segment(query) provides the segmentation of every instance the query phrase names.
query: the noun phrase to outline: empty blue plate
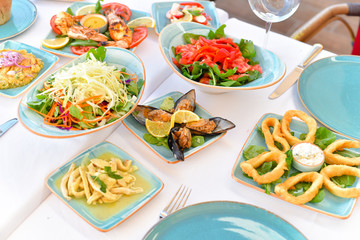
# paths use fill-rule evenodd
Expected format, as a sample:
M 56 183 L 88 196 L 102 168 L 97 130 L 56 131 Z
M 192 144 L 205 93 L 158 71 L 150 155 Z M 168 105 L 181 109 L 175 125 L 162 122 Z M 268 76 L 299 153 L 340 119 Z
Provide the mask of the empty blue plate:
M 299 95 L 302 102 L 309 112 L 320 122 L 332 130 L 339 133 L 354 139 L 360 140 L 360 89 L 360 56 L 334 56 L 318 60 L 306 68 L 301 75 L 298 84 Z
M 250 239 L 257 240 L 266 239 L 289 240 L 306 240 L 305 236 L 300 233 L 297 229 L 281 218 L 266 210 L 252 205 L 241 203 L 225 201 L 219 201 L 217 202 L 208 202 L 192 205 L 182 209 L 168 216 L 153 227 L 145 236 L 143 240 L 157 240 L 161 239 L 182 240 L 209 240 L 228 239 L 245 240 Z

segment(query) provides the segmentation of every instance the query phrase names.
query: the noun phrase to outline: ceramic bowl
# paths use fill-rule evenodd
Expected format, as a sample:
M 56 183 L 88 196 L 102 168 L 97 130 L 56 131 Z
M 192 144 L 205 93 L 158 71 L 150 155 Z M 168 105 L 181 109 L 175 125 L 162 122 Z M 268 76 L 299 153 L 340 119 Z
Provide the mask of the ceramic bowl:
M 18 112 L 20 122 L 30 131 L 38 135 L 51 138 L 69 138 L 84 135 L 98 131 L 120 122 L 130 114 L 134 110 L 141 98 L 144 91 L 145 85 L 146 83 L 144 66 L 141 60 L 132 52 L 128 50 L 119 48 L 109 47 L 106 54 L 105 60 L 109 65 L 113 64 L 126 67 L 129 72 L 136 73 L 137 77 L 144 80 L 144 84 L 133 107 L 122 117 L 113 122 L 110 123 L 103 126 L 91 129 L 74 131 L 60 129 L 56 127 L 43 124 L 43 117 L 27 107 L 27 102 L 36 98 L 37 90 L 42 88 L 44 83 L 51 75 L 48 76 L 41 81 L 24 96 L 19 105 Z M 79 57 L 71 61 L 53 73 L 59 72 L 62 69 L 84 61 L 86 60 L 86 54 L 84 54 Z
M 182 79 L 186 81 L 201 91 L 215 94 L 241 90 L 254 90 L 268 87 L 280 81 L 284 76 L 286 68 L 283 62 L 272 52 L 256 46 L 256 54 L 255 61 L 258 61 L 263 70 L 262 77 L 242 86 L 234 87 L 214 86 L 200 83 L 192 80 L 184 76 L 181 71 L 172 61 L 174 55 L 172 51 L 172 46 L 176 46 L 186 44 L 182 37 L 184 33 L 192 33 L 196 34 L 207 35 L 210 30 L 215 30 L 213 28 L 199 24 L 190 22 L 181 22 L 175 23 L 169 25 L 162 30 L 159 37 L 159 43 L 161 51 L 166 61 L 172 70 Z M 240 39 L 230 36 L 228 36 L 238 43 Z

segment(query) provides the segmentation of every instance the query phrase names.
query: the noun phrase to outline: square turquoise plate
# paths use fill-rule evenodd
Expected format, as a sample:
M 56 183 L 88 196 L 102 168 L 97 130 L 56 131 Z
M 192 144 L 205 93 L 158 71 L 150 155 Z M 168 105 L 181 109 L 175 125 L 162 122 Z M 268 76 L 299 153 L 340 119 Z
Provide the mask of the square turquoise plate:
M 157 2 L 152 4 L 152 16 L 155 20 L 156 24 L 155 29 L 155 31 L 158 35 L 164 27 L 171 23 L 170 21 L 171 20 L 166 17 L 166 13 L 170 10 L 174 2 L 175 3 L 181 3 L 181 1 L 177 1 L 173 2 Z M 211 21 L 209 21 L 211 27 L 216 28 L 220 27 L 221 25 L 219 18 L 216 11 L 215 5 L 213 2 L 207 1 L 196 1 L 196 2 L 201 4 L 204 8 L 207 15 L 211 16 Z
M 75 58 L 79 56 L 77 55 L 72 53 L 71 49 L 70 51 L 70 46 L 65 46 L 64 48 L 58 49 L 51 49 L 44 46 L 41 46 L 42 49 L 48 52 L 62 56 L 73 58 Z M 89 5 L 95 5 L 95 1 L 94 3 L 84 2 L 76 2 L 69 6 L 69 7 L 72 11 L 74 14 L 79 9 L 84 6 Z M 131 8 L 131 13 L 132 11 L 131 17 L 129 21 L 131 21 L 137 18 L 143 17 L 150 16 L 150 14 L 142 11 L 136 10 L 132 10 Z M 50 31 L 46 37 L 44 38 L 47 39 L 52 39 L 56 38 L 57 34 L 51 30 L 49 26 Z M 128 50 L 135 51 L 136 47 L 132 48 Z M 64 12 L 67 9 L 63 9 Z
M 58 62 L 59 58 L 56 56 L 52 54 L 46 52 L 42 50 L 26 44 L 10 40 L 3 42 L 0 45 L 0 49 L 21 50 L 25 50 L 29 53 L 31 53 L 37 58 L 41 59 L 44 64 L 43 68 L 42 68 L 38 74 L 39 75 L 28 84 L 24 86 L 15 88 L 5 89 L 0 89 L 0 95 L 11 98 L 15 98 L 22 94 L 23 93 L 28 89 L 34 85 L 40 79 Z
M 132 215 L 154 198 L 162 189 L 163 185 L 162 181 L 127 153 L 116 146 L 108 142 L 102 142 L 83 152 L 50 174 L 46 180 L 46 184 L 52 192 L 74 211 L 81 217 L 91 225 L 100 231 L 108 231 L 115 227 Z M 66 173 L 73 162 L 78 166 L 84 161 L 95 158 L 99 158 L 103 154 L 111 154 L 123 160 L 132 160 L 132 165 L 138 166 L 138 170 L 134 173 L 140 176 L 148 185 L 140 196 L 126 204 L 125 207 L 118 210 L 115 208 L 110 217 L 106 219 L 102 219 L 98 217 L 93 213 L 92 208 L 96 208 L 98 206 L 88 205 L 84 201 L 73 200 L 67 201 L 63 196 L 60 189 L 60 180 Z M 122 197 L 119 201 L 125 200 Z M 135 194 L 130 197 L 136 196 Z
M 305 208 L 318 212 L 331 216 L 343 219 L 348 218 L 351 214 L 355 205 L 357 198 L 343 198 L 336 196 L 332 194 L 325 188 L 325 198 L 321 202 L 317 203 L 311 203 L 309 202 L 304 205 L 299 205 Z M 265 192 L 256 182 L 249 178 L 244 176 L 243 172 L 239 164 L 246 159 L 243 156 L 243 150 L 248 148 L 251 145 L 257 145 L 267 147 L 264 139 L 256 128 L 261 127 L 262 121 L 267 118 L 272 118 L 282 119 L 283 116 L 271 113 L 269 113 L 262 116 L 262 117 L 256 125 L 246 142 L 237 159 L 232 171 L 232 177 L 237 181 L 245 185 L 260 191 Z M 301 133 L 307 133 L 307 126 L 304 122 L 298 121 L 293 119 L 290 124 L 290 128 L 298 138 Z M 350 139 L 336 133 L 335 133 L 337 139 Z M 358 179 L 354 183 L 353 187 L 360 187 L 360 183 Z M 294 172 L 296 172 L 295 168 L 291 168 L 289 175 Z M 279 198 L 272 190 L 271 193 L 272 196 Z M 360 150 L 355 151 L 360 153 Z
M 148 132 L 145 126 L 141 124 L 131 115 L 123 120 L 125 127 L 131 132 L 148 147 L 161 158 L 165 161 L 169 163 L 178 163 L 179 161 L 173 156 L 173 152 L 163 146 L 159 146 L 150 144 L 144 140 L 144 134 Z M 193 147 L 184 150 L 184 157 L 185 159 L 190 156 L 203 149 L 207 147 L 218 140 L 226 134 L 226 132 L 221 134 L 213 136 L 205 136 L 205 141 L 203 145 L 197 147 Z M 158 108 L 164 99 L 168 97 L 172 97 L 174 101 L 175 101 L 183 95 L 183 93 L 177 92 L 171 92 L 169 93 L 144 104 L 144 105 Z M 209 118 L 214 117 L 204 109 L 200 105 L 196 104 L 196 108 L 194 112 L 202 118 Z

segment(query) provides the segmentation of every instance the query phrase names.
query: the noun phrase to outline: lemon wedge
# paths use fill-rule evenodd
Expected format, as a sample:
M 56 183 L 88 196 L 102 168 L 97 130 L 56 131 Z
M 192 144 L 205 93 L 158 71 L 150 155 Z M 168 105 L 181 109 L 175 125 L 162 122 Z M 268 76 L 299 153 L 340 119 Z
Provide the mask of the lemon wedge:
M 189 11 L 184 10 L 184 12 L 183 10 L 184 16 L 178 19 L 174 18 L 173 17 L 172 22 L 191 22 L 193 19 L 193 15 L 188 12 Z
M 185 110 L 178 110 L 172 115 L 171 120 L 172 124 L 177 123 L 186 123 L 195 121 L 199 121 L 200 119 L 200 117 L 198 115 L 191 111 Z
M 48 48 L 54 49 L 58 49 L 63 47 L 70 41 L 69 37 L 65 37 L 63 38 L 46 39 L 45 39 L 41 41 L 42 45 Z
M 153 28 L 155 27 L 155 20 L 153 18 L 149 17 L 141 17 L 136 19 L 135 19 L 127 23 L 127 26 L 130 28 L 142 27 Z
M 95 13 L 95 5 L 86 5 L 82 7 L 77 10 L 76 13 L 77 16 L 81 15 L 85 15 L 93 13 Z
M 157 137 L 164 137 L 168 135 L 172 127 L 173 126 L 171 122 L 152 121 L 148 119 L 145 119 L 145 125 L 147 130 L 152 136 Z

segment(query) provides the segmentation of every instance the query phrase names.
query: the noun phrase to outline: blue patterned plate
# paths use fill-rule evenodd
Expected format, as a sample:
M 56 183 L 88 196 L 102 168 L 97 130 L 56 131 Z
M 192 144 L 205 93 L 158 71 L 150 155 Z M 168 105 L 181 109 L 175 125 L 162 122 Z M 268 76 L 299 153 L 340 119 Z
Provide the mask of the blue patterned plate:
M 200 24 L 189 22 L 180 22 L 171 24 L 164 28 L 160 34 L 159 41 L 161 51 L 166 61 L 172 70 L 179 76 L 202 91 L 210 93 L 222 93 L 237 90 L 253 90 L 268 87 L 280 81 L 284 76 L 286 68 L 283 62 L 273 53 L 265 49 L 255 46 L 256 50 L 256 54 L 255 61 L 258 61 L 263 71 L 262 77 L 244 85 L 236 87 L 213 86 L 207 84 L 203 84 L 185 77 L 177 66 L 173 63 L 172 59 L 174 55 L 171 47 L 186 44 L 182 37 L 184 33 L 192 33 L 196 34 L 207 35 L 209 31 L 214 29 Z M 235 42 L 239 43 L 240 39 L 230 36 Z M 246 39 L 247 35 L 241 36 Z
M 356 198 L 342 198 L 334 195 L 325 189 L 326 195 L 322 201 L 318 203 L 307 203 L 304 205 L 299 205 L 305 208 L 318 212 L 331 216 L 344 219 L 350 216 L 357 200 Z M 243 172 L 239 164 L 246 159 L 243 156 L 243 150 L 248 148 L 251 145 L 257 145 L 267 147 L 264 139 L 257 130 L 257 127 L 260 127 L 262 122 L 264 119 L 273 117 L 281 120 L 283 116 L 275 114 L 269 113 L 262 116 L 262 117 L 256 125 L 246 142 L 237 159 L 232 171 L 232 177 L 237 181 L 245 185 L 255 189 L 259 191 L 264 192 L 264 191 L 256 182 L 249 178 L 244 176 Z M 304 122 L 298 121 L 293 119 L 290 124 L 290 128 L 298 138 L 301 133 L 306 133 L 308 130 L 307 126 Z M 360 183 L 358 178 L 354 184 L 354 187 L 360 187 Z M 341 135 L 335 133 L 337 139 L 342 139 L 346 138 Z M 296 171 L 292 168 L 289 174 L 290 174 Z M 280 198 L 272 192 L 271 195 L 275 197 Z M 360 149 L 356 151 L 360 153 Z
M 36 57 L 40 59 L 41 59 L 44 64 L 44 66 L 38 74 L 38 76 L 28 84 L 24 86 L 16 88 L 6 89 L 1 89 L 0 91 L 0 95 L 11 98 L 15 98 L 22 94 L 23 93 L 35 84 L 40 79 L 58 62 L 59 58 L 56 56 L 52 54 L 46 52 L 42 50 L 29 45 L 10 40 L 9 40 L 0 44 L 0 49 L 21 50 L 25 50 L 29 53 L 31 53 Z
M 354 139 L 360 140 L 360 109 L 359 105 L 360 101 L 360 83 L 359 79 L 360 73 L 360 56 L 333 56 L 316 61 L 307 67 L 302 73 L 298 82 L 298 89 L 300 98 L 303 104 L 314 117 L 323 124 L 334 131 Z
M 11 17 L 8 22 L 0 26 L 0 40 L 8 39 L 22 33 L 26 30 L 35 22 L 37 15 L 37 10 L 35 6 L 31 1 L 25 0 L 13 0 L 12 3 L 11 13 Z
M 65 46 L 64 48 L 60 49 L 51 49 L 44 46 L 41 46 L 41 48 L 48 52 L 56 54 L 61 56 L 75 58 L 79 56 L 74 54 L 73 54 L 71 50 L 70 51 L 70 46 Z M 74 2 L 70 7 L 70 8 L 74 14 L 79 8 L 80 8 L 87 5 L 93 5 L 96 3 L 80 2 Z M 128 21 L 130 21 L 137 18 L 148 16 L 150 16 L 150 14 L 142 11 L 136 10 L 131 10 L 132 14 L 130 20 Z M 50 29 L 50 31 L 48 34 L 45 38 L 46 39 L 52 39 L 56 38 L 57 34 L 55 33 Z M 135 51 L 136 47 L 129 50 L 134 51 Z
M 145 236 L 143 240 L 158 240 L 162 239 L 181 240 L 207 240 L 230 239 L 266 239 L 289 240 L 304 240 L 307 238 L 290 224 L 278 216 L 264 209 L 251 205 L 243 203 L 224 201 L 212 202 L 208 202 L 192 205 L 175 212 L 156 224 Z
M 94 146 L 83 152 L 50 174 L 46 180 L 46 184 L 51 191 L 75 212 L 91 225 L 100 231 L 109 231 L 134 214 L 151 200 L 162 190 L 163 186 L 162 181 L 127 153 L 116 146 L 108 142 L 103 142 Z M 63 196 L 60 189 L 60 185 L 61 179 L 68 170 L 71 164 L 74 163 L 78 166 L 87 161 L 94 158 L 100 158 L 103 157 L 117 157 L 123 160 L 132 160 L 132 164 L 138 167 L 138 170 L 133 173 L 137 178 L 136 186 L 142 187 L 145 192 L 138 194 L 122 198 L 118 202 L 99 205 L 88 205 L 84 199 L 74 199 L 67 201 Z M 126 203 L 120 203 L 123 199 Z
M 158 35 L 164 27 L 171 23 L 169 19 L 166 17 L 166 13 L 170 10 L 174 2 L 175 3 L 181 3 L 181 1 L 175 1 L 173 2 L 157 2 L 152 4 L 152 16 L 155 20 L 156 24 L 155 29 L 155 31 Z M 201 4 L 204 8 L 207 15 L 211 16 L 211 21 L 209 21 L 211 27 L 216 28 L 220 27 L 221 24 L 218 16 L 216 10 L 215 5 L 213 2 L 207 1 L 196 1 L 196 2 Z
M 107 49 L 106 56 L 104 61 L 110 65 L 116 65 L 124 67 L 131 73 L 136 73 L 137 77 L 144 80 L 144 84 L 133 107 L 122 117 L 111 123 L 96 128 L 85 130 L 66 130 L 60 129 L 54 126 L 46 125 L 43 122 L 43 117 L 27 107 L 27 102 L 32 101 L 36 98 L 37 90 L 42 88 L 44 83 L 51 75 L 48 76 L 41 81 L 24 96 L 19 105 L 18 113 L 20 121 L 27 129 L 36 134 L 41 136 L 53 138 L 66 138 L 79 136 L 95 132 L 110 126 L 119 122 L 131 113 L 142 97 L 146 83 L 146 79 L 144 67 L 142 61 L 132 52 L 128 50 L 119 48 L 109 47 Z M 54 72 L 55 73 L 74 64 L 86 61 L 86 54 L 84 54 L 73 60 Z
M 168 149 L 163 146 L 159 146 L 150 144 L 144 140 L 144 134 L 148 132 L 145 126 L 140 124 L 131 114 L 123 122 L 124 126 L 156 154 L 165 161 L 169 163 L 178 163 L 179 161 L 174 157 L 172 152 Z M 184 155 L 185 159 L 199 151 L 207 147 L 218 140 L 226 134 L 226 132 L 215 136 L 205 136 L 205 143 L 202 145 L 197 147 L 193 147 L 184 150 Z M 155 107 L 159 107 L 162 102 L 165 98 L 170 96 L 175 101 L 183 95 L 182 93 L 178 92 L 170 92 L 170 93 L 146 103 L 144 105 Z M 200 105 L 196 104 L 195 113 L 199 116 L 203 118 L 209 118 L 213 117 L 204 109 Z

